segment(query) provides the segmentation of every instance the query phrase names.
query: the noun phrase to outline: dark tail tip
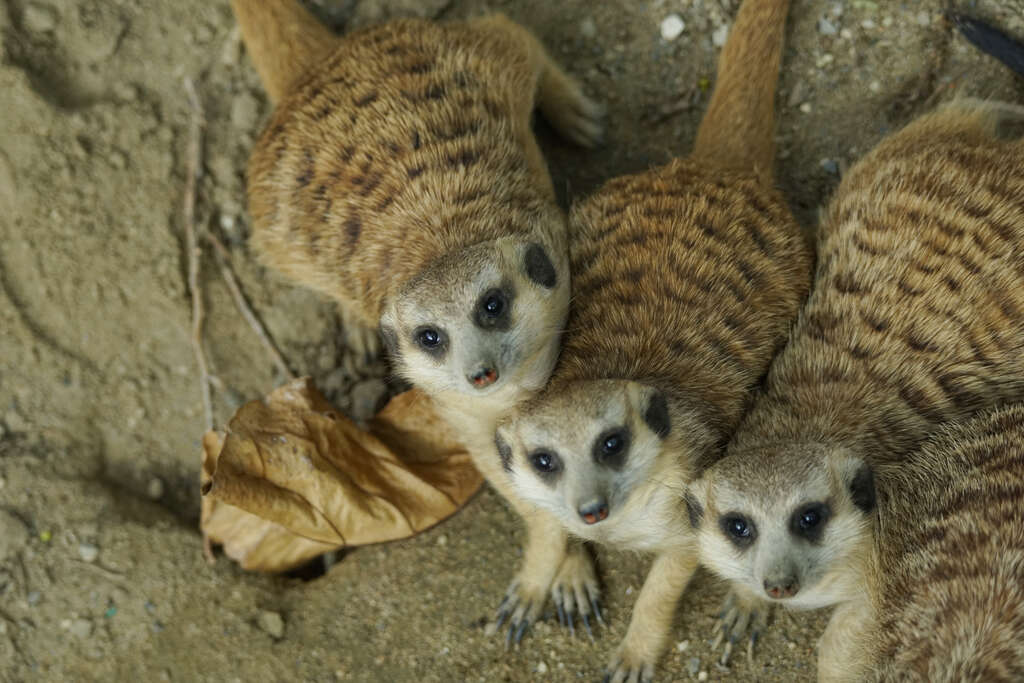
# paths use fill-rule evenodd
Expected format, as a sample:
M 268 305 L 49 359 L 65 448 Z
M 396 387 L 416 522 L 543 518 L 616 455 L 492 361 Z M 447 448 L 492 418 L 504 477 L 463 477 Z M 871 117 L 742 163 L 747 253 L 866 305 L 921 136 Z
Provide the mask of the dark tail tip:
M 947 19 L 957 27 L 961 33 L 967 40 L 984 53 L 990 55 L 1024 78 L 1024 44 L 984 22 L 959 13 L 950 11 L 946 13 Z

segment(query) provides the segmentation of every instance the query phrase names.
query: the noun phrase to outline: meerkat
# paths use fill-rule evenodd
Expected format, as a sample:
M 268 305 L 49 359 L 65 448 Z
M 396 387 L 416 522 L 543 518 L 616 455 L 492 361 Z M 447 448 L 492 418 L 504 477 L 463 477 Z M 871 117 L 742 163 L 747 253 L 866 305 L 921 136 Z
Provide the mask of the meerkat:
M 965 418 L 991 405 L 1024 398 L 1024 141 L 999 139 L 1000 124 L 1020 116 L 1019 108 L 962 100 L 920 118 L 884 140 L 848 172 L 829 205 L 822 228 L 818 264 L 811 293 L 787 345 L 772 364 L 763 387 L 726 449 L 726 455 L 690 486 L 687 501 L 699 539 L 701 561 L 751 600 L 765 600 L 788 607 L 809 609 L 864 600 L 855 568 L 872 543 L 872 522 L 876 504 L 873 470 L 900 463 L 941 423 Z
M 1024 505 L 1024 404 L 1014 404 L 945 427 L 896 468 L 879 467 L 876 473 L 877 505 L 874 540 L 867 552 L 851 558 L 851 569 L 859 578 L 857 600 L 839 608 L 822 644 L 819 659 L 820 679 L 834 681 L 864 681 L 991 682 L 1024 680 Z
M 403 19 L 336 38 L 294 0 L 232 0 L 244 41 L 276 110 L 252 151 L 247 171 L 253 245 L 269 266 L 341 303 L 344 316 L 367 346 L 380 330 L 396 371 L 431 396 L 440 412 L 457 428 L 479 469 L 506 498 L 511 493 L 493 460 L 493 429 L 499 415 L 545 384 L 556 360 L 568 308 L 569 276 L 565 213 L 557 205 L 550 176 L 529 124 L 535 104 L 558 131 L 585 148 L 601 141 L 603 110 L 550 58 L 532 33 L 500 15 L 449 24 Z M 567 545 L 565 535 L 542 514 L 510 497 L 513 506 L 527 518 L 528 538 L 524 564 L 515 584 L 528 592 L 548 589 L 557 577 L 547 570 L 549 553 L 563 559 L 561 579 L 575 585 L 597 585 L 589 556 Z
M 615 547 L 655 553 L 655 560 L 637 600 L 628 629 L 610 664 L 610 680 L 649 681 L 666 645 L 676 605 L 698 562 L 683 497 L 686 484 L 714 459 L 741 416 L 749 394 L 784 341 L 810 285 L 811 250 L 781 195 L 772 188 L 774 101 L 789 0 L 745 0 L 719 60 L 719 78 L 690 156 L 644 173 L 614 179 L 570 212 L 570 252 L 574 300 L 560 358 L 548 386 L 501 422 L 495 436 L 498 455 L 518 496 L 553 514 L 573 536 Z

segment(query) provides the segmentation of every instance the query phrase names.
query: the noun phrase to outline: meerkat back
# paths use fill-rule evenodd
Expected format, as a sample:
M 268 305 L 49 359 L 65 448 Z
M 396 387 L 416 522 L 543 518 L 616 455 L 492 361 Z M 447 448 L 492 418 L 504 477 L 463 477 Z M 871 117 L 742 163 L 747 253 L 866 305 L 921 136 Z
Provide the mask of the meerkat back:
M 613 180 L 570 211 L 570 231 L 573 301 L 560 359 L 548 387 L 501 424 L 495 440 L 516 494 L 550 513 L 573 535 L 624 549 L 651 551 L 658 554 L 637 600 L 626 635 L 610 663 L 611 681 L 649 680 L 667 642 L 675 606 L 696 566 L 696 553 L 681 495 L 687 481 L 716 457 L 776 350 L 782 345 L 810 283 L 810 249 L 780 194 L 772 188 L 774 101 L 788 2 L 784 0 L 745 0 L 720 58 L 718 81 L 691 155 L 657 169 Z
M 859 623 L 847 625 L 853 644 L 846 651 L 823 650 L 819 667 L 827 679 L 988 683 L 1024 680 L 1024 505 L 1024 404 L 1014 404 L 944 428 L 899 468 L 879 469 L 878 529 L 872 558 L 865 571 L 869 612 Z
M 580 145 L 593 146 L 601 137 L 601 108 L 586 98 L 528 31 L 500 15 L 450 24 L 402 19 L 335 38 L 293 0 L 233 0 L 245 42 L 276 107 L 251 155 L 248 171 L 249 206 L 253 222 L 253 244 L 265 262 L 296 281 L 339 300 L 346 316 L 368 344 L 382 327 L 397 371 L 434 396 L 448 390 L 486 400 L 514 401 L 522 385 L 542 385 L 557 353 L 557 335 L 567 308 L 568 278 L 564 214 L 556 203 L 546 166 L 529 126 L 535 103 L 557 130 Z

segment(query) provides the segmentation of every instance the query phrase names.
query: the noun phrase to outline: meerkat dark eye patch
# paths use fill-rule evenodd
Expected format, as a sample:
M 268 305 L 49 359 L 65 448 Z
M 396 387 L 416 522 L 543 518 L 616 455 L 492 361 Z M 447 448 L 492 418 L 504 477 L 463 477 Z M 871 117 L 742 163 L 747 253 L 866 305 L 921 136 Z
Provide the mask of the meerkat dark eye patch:
M 533 452 L 528 456 L 528 460 L 535 471 L 545 483 L 552 485 L 557 481 L 563 469 L 561 460 L 557 454 L 547 450 L 538 450 Z
M 508 472 L 512 471 L 511 463 L 512 457 L 512 453 L 511 448 L 508 444 L 502 437 L 500 433 L 496 432 L 495 435 L 495 444 L 504 470 Z
M 511 320 L 512 294 L 508 288 L 492 288 L 484 293 L 475 304 L 473 315 L 473 323 L 482 329 L 504 331 L 509 329 Z
M 527 247 L 525 255 L 525 267 L 528 277 L 534 282 L 548 289 L 553 288 L 557 282 L 557 274 L 555 268 L 545 250 L 540 244 L 532 243 Z
M 653 432 L 661 438 L 665 438 L 669 434 L 670 428 L 670 421 L 666 399 L 660 392 L 656 392 L 651 398 L 647 408 L 644 414 L 644 421 Z
M 696 498 L 692 493 L 687 492 L 684 496 L 684 499 L 687 509 L 689 520 L 693 529 L 699 529 L 703 516 L 703 510 Z
M 876 495 L 873 478 L 873 473 L 869 465 L 864 463 L 857 470 L 849 484 L 849 489 L 853 503 L 866 514 L 871 512 L 874 508 L 876 503 Z
M 799 507 L 792 515 L 790 519 L 790 533 L 816 544 L 820 540 L 830 516 L 831 511 L 827 504 L 819 502 L 814 502 Z
M 381 337 L 388 354 L 390 358 L 395 359 L 399 357 L 400 353 L 397 334 L 394 328 L 388 325 L 380 325 L 380 331 Z
M 730 513 L 720 517 L 719 522 L 719 526 L 729 541 L 733 543 L 737 548 L 744 549 L 748 547 L 756 540 L 757 534 L 756 528 L 753 522 L 742 515 L 735 513 Z
M 596 463 L 615 470 L 621 469 L 626 461 L 631 441 L 631 435 L 629 429 L 624 426 L 604 431 L 595 441 L 592 448 L 592 456 Z

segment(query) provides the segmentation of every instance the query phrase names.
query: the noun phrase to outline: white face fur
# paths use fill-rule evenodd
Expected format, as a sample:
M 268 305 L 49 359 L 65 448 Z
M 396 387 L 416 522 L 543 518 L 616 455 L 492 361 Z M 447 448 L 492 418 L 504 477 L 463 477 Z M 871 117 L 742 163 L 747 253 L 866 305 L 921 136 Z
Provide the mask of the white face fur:
M 524 393 L 541 389 L 550 375 L 560 348 L 560 336 L 568 314 L 569 278 L 567 256 L 538 241 L 506 238 L 473 246 L 431 268 L 407 286 L 381 318 L 381 330 L 397 372 L 434 397 L 451 391 L 468 398 L 502 402 L 510 406 Z
M 669 433 L 681 426 L 671 424 L 665 398 L 655 389 L 633 382 L 618 380 L 576 381 L 539 400 L 499 427 L 495 440 L 499 455 L 518 495 L 555 515 L 574 535 L 603 542 L 629 541 L 630 546 L 638 549 L 663 543 L 674 530 L 658 526 L 665 514 L 655 509 L 660 506 L 678 509 L 682 487 L 660 486 L 652 474 L 658 469 Z
M 778 459 L 755 454 L 733 455 L 720 461 L 691 486 L 687 499 L 692 524 L 697 527 L 701 562 L 725 579 L 744 585 L 753 595 L 797 609 L 816 609 L 856 597 L 858 576 L 851 570 L 869 547 L 874 492 L 870 470 L 857 459 L 833 453 L 798 459 L 800 466 L 789 466 Z M 729 469 L 748 468 L 741 477 L 730 477 Z

